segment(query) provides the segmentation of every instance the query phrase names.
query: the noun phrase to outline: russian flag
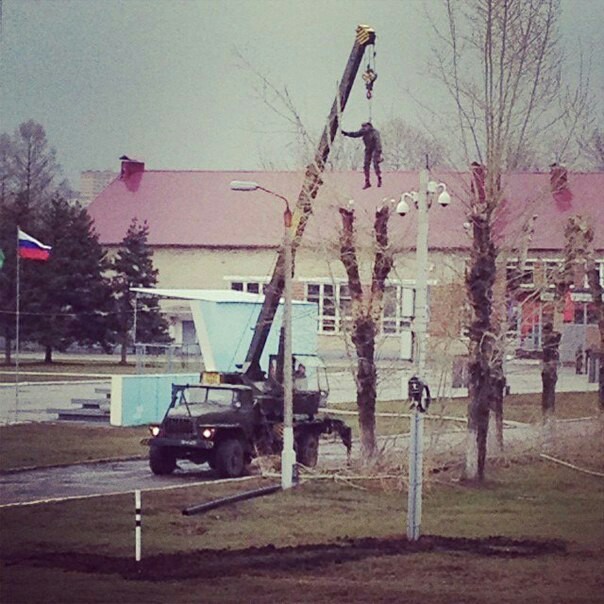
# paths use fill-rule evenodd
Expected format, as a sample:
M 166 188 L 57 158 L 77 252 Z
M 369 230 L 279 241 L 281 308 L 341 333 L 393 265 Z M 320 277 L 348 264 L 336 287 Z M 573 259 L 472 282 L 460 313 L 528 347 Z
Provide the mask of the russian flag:
M 18 228 L 18 245 L 19 257 L 25 259 L 45 261 L 49 259 L 52 247 L 42 243 Z

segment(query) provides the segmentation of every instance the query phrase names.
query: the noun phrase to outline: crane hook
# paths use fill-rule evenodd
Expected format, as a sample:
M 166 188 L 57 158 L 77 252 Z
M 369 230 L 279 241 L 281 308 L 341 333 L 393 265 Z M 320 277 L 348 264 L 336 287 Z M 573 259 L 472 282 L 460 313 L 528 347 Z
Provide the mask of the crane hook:
M 368 65 L 366 71 L 362 74 L 362 78 L 365 82 L 366 91 L 366 95 L 367 99 L 371 99 L 372 97 L 373 86 L 378 76 L 376 72 Z

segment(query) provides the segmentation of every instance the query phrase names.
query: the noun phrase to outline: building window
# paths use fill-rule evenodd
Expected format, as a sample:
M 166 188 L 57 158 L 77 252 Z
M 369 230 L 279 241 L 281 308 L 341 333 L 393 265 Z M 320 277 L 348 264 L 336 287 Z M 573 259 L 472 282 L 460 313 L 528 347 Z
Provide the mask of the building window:
M 544 273 L 544 278 L 546 286 L 550 288 L 554 287 L 559 279 L 563 266 L 562 260 L 556 259 L 552 259 L 543 261 Z
M 518 288 L 530 288 L 534 287 L 535 281 L 534 277 L 535 267 L 535 260 L 527 260 L 524 264 L 523 270 L 520 269 L 518 260 L 508 261 L 506 268 L 506 278 L 508 287 L 513 289 Z
M 306 283 L 306 300 L 317 304 L 319 312 L 319 333 L 339 333 L 350 329 L 352 320 L 352 302 L 349 288 L 347 283 Z M 387 285 L 385 289 L 383 315 L 381 328 L 384 334 L 399 334 L 403 331 L 409 331 L 415 312 L 415 293 L 413 287 L 403 287 L 399 285 Z
M 388 334 L 392 334 L 397 333 L 398 318 L 397 307 L 399 306 L 398 301 L 398 287 L 394 286 L 387 286 L 384 291 L 382 329 L 383 333 Z
M 405 287 L 398 285 L 387 285 L 384 294 L 384 301 L 382 331 L 386 334 L 399 334 L 403 331 L 408 331 L 415 314 L 415 290 L 411 287 Z
M 352 302 L 348 285 L 346 284 L 339 284 L 339 299 L 338 304 L 339 308 L 340 330 L 350 330 L 352 323 Z
M 331 284 L 317 283 L 308 283 L 306 286 L 306 301 L 318 303 L 319 319 L 319 333 L 329 332 L 336 332 L 336 300 L 334 292 L 334 286 Z
M 591 302 L 574 302 L 574 315 L 573 319 L 575 324 L 597 324 L 598 320 L 598 317 L 595 305 Z
M 235 281 L 230 281 L 230 289 L 236 291 L 240 291 L 250 293 L 259 294 L 260 292 L 265 293 L 266 289 L 268 285 L 265 281 L 253 280 L 239 280 Z

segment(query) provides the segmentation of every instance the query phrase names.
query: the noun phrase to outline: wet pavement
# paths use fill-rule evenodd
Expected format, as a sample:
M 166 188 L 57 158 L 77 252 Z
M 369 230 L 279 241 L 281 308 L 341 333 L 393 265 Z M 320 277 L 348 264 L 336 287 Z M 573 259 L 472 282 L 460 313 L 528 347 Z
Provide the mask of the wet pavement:
M 174 488 L 180 486 L 191 486 L 195 484 L 216 480 L 216 474 L 205 465 L 199 466 L 185 462 L 179 462 L 180 469 L 170 476 L 156 476 L 152 474 L 146 459 L 82 464 L 69 466 L 41 469 L 34 469 L 0 475 L 0 507 L 17 504 L 21 505 L 65 500 L 70 499 L 127 493 L 138 489 L 144 491 Z

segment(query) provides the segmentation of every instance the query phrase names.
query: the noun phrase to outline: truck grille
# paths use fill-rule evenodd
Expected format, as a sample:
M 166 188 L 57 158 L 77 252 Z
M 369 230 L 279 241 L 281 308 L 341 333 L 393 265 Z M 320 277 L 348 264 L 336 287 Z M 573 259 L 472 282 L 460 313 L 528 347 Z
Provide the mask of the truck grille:
M 193 421 L 188 418 L 168 418 L 164 419 L 163 428 L 165 434 L 171 436 L 177 435 L 180 436 L 190 436 L 195 434 L 195 426 Z

